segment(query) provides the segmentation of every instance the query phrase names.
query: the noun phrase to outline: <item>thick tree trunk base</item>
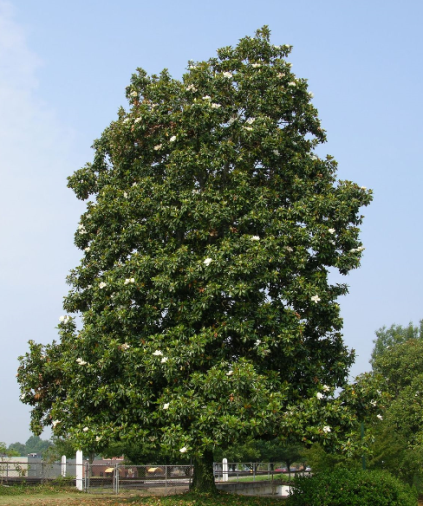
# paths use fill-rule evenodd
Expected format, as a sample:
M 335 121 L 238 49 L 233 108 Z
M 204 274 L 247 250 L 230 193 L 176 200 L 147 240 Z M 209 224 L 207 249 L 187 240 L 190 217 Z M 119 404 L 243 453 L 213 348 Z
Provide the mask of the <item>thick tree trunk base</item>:
M 204 452 L 203 457 L 198 457 L 194 459 L 194 473 L 193 480 L 190 486 L 190 491 L 200 493 L 217 494 L 217 490 L 214 479 L 213 458 L 213 452 Z

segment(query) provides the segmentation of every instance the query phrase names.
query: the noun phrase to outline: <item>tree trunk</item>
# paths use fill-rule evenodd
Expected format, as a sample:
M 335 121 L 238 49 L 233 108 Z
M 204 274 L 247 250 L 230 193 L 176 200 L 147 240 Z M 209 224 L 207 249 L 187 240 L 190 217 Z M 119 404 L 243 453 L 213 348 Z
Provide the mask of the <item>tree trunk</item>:
M 207 451 L 200 457 L 196 457 L 194 460 L 194 473 L 193 480 L 189 489 L 194 492 L 216 494 L 217 490 L 214 479 L 213 458 L 213 452 Z

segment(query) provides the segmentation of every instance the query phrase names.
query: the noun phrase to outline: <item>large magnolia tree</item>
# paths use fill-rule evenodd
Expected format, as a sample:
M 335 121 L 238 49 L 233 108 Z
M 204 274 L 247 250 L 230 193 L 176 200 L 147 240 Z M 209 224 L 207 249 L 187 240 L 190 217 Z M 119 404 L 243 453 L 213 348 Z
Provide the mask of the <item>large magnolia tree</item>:
M 331 284 L 328 274 L 335 269 L 344 274 L 359 266 L 363 246 L 359 240 L 360 208 L 371 202 L 371 192 L 353 182 L 336 180 L 336 163 L 331 156 L 320 158 L 313 150 L 326 140 L 305 79 L 296 77 L 286 59 L 292 48 L 270 44 L 267 26 L 252 37 L 243 38 L 236 47 L 222 47 L 210 61 L 190 62 L 182 80 L 173 79 L 165 69 L 158 77 L 138 69 L 126 91 L 129 104 L 94 143 L 94 160 L 69 178 L 69 187 L 87 204 L 74 237 L 84 255 L 68 278 L 71 289 L 63 305 L 68 314 L 59 323 L 60 342 L 45 346 L 30 341 L 30 352 L 22 357 L 18 377 L 23 401 L 32 406 L 32 429 L 36 434 L 49 424 L 57 436 L 65 435 L 81 448 L 100 449 L 114 441 L 127 441 L 184 455 L 195 461 L 194 488 L 214 490 L 211 466 L 213 451 L 247 438 L 298 437 L 308 444 L 318 440 L 335 445 L 339 435 L 354 426 L 360 403 L 353 387 L 335 400 L 331 394 L 344 385 L 353 354 L 343 345 L 338 297 L 348 292 L 345 284 Z M 347 450 L 348 437 L 339 447 Z M 81 329 L 74 315 L 81 315 Z

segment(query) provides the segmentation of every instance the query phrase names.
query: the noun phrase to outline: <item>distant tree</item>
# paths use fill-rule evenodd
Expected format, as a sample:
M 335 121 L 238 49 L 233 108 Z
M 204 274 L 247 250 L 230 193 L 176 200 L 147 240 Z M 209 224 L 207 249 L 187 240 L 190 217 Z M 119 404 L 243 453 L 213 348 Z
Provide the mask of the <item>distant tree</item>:
M 59 460 L 62 456 L 66 456 L 68 458 L 75 458 L 75 450 L 73 444 L 65 438 L 59 437 L 53 435 L 51 439 L 51 444 L 44 453 L 44 457 L 52 461 Z
M 22 456 L 26 456 L 27 454 L 25 445 L 19 442 L 17 442 L 9 445 L 8 450 L 16 452 L 17 455 Z
M 420 320 L 419 326 L 415 326 L 410 322 L 408 326 L 404 327 L 400 325 L 392 325 L 388 329 L 384 326 L 375 332 L 377 337 L 374 341 L 374 349 L 373 349 L 370 361 L 372 365 L 387 351 L 396 345 L 403 343 L 411 339 L 421 339 L 423 336 L 423 320 Z
M 223 47 L 209 61 L 191 62 L 181 80 L 173 79 L 165 69 L 158 77 L 139 69 L 127 89 L 129 104 L 94 143 L 94 160 L 69 178 L 69 186 L 87 205 L 74 239 L 84 255 L 80 265 L 67 277 L 71 288 L 63 306 L 68 313 L 59 324 L 60 342 L 45 346 L 30 341 L 30 352 L 22 358 L 18 376 L 23 402 L 32 406 L 32 430 L 40 435 L 42 427 L 52 425 L 55 434 L 71 438 L 76 446 L 102 451 L 115 440 L 144 446 L 144 453 L 160 448 L 195 462 L 194 490 L 214 492 L 213 452 L 251 437 L 298 437 L 306 441 L 318 440 L 348 452 L 341 436 L 353 427 L 358 412 L 357 391 L 351 388 L 335 399 L 332 392 L 345 386 L 353 356 L 342 341 L 339 297 L 347 293 L 347 285 L 330 281 L 333 269 L 345 275 L 359 266 L 363 249 L 360 239 L 361 209 L 372 201 L 372 192 L 351 181 L 338 181 L 335 159 L 317 156 L 314 149 L 326 140 L 306 80 L 295 76 L 287 59 L 291 47 L 271 45 L 269 28 L 264 27 L 253 37 L 244 37 L 236 47 Z M 80 313 L 83 329 L 78 329 L 74 315 Z
M 7 448 L 6 444 L 2 442 L 0 442 L 0 458 L 4 457 L 19 456 L 19 454 L 16 450 Z
M 423 372 L 423 339 L 412 338 L 394 345 L 383 353 L 378 355 L 372 362 L 374 374 L 381 376 L 382 382 L 381 387 L 394 399 L 398 397 L 405 388 L 410 386 Z
M 223 458 L 227 459 L 229 463 L 236 463 L 257 462 L 261 460 L 261 455 L 256 440 L 249 438 L 242 442 L 239 442 L 224 449 L 219 449 L 215 450 L 214 455 L 214 460 L 220 462 Z
M 26 454 L 32 453 L 36 453 L 40 455 L 42 455 L 48 448 L 52 446 L 52 442 L 48 440 L 43 440 L 38 436 L 32 436 L 26 441 L 25 446 L 25 450 Z

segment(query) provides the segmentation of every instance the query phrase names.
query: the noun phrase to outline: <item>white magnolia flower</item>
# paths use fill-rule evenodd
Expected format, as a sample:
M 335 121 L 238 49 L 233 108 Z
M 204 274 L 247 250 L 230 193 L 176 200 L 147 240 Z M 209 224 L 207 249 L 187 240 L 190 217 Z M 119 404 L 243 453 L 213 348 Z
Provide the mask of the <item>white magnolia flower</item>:
M 331 430 L 330 426 L 324 426 L 322 430 L 323 430 L 324 433 L 328 433 L 332 431 Z
M 328 232 L 331 234 L 334 234 L 335 233 L 335 229 L 334 228 L 330 228 L 329 230 L 328 228 Z
M 225 375 L 229 376 L 233 375 L 233 371 L 232 370 L 230 371 Z
M 260 341 L 259 339 L 255 341 L 254 346 L 258 347 L 261 343 L 261 339 Z
M 277 150 L 273 150 L 273 154 L 276 156 L 279 156 L 280 154 L 281 153 Z
M 321 392 L 317 392 L 316 395 L 317 399 L 321 400 L 324 396 Z
M 233 116 L 228 120 L 228 124 L 231 125 L 237 120 L 237 116 Z
M 187 86 L 186 90 L 189 91 L 195 92 L 197 91 L 196 87 L 192 84 L 191 84 Z
M 83 432 L 88 432 L 89 430 L 89 428 L 88 427 L 84 427 L 83 430 Z
M 80 365 L 85 365 L 88 363 L 86 362 L 81 358 L 77 358 L 79 359 L 76 359 L 76 362 Z
M 251 239 L 253 241 L 259 241 L 260 239 L 260 237 L 255 235 L 256 236 L 252 236 Z
M 168 357 L 164 357 L 161 359 L 161 363 L 166 363 L 168 361 Z
M 207 266 L 211 265 L 209 264 L 214 260 L 210 258 L 206 258 L 203 263 Z
M 99 288 L 101 289 L 107 286 L 108 285 L 104 282 L 102 282 L 99 284 Z
M 288 62 L 287 65 L 288 67 L 292 67 L 292 63 Z
M 312 154 L 310 158 L 313 160 L 317 160 L 319 158 L 314 154 Z
M 252 131 L 254 129 L 251 127 L 244 127 L 244 129 L 248 131 Z
M 360 188 L 363 190 L 367 190 L 367 187 L 363 186 Z
M 192 70 L 198 68 L 194 65 L 190 65 L 189 68 L 190 69 Z
M 97 441 L 95 442 L 98 442 L 102 439 L 101 436 L 96 436 L 95 440 Z
M 21 400 L 24 400 L 26 396 L 25 394 L 21 394 L 20 397 Z
M 130 118 L 127 118 L 123 120 L 123 124 L 124 122 L 125 124 L 129 122 L 130 120 Z
M 378 413 L 377 418 L 382 421 L 383 420 L 383 416 L 379 414 Z
M 278 72 L 277 77 L 281 79 L 282 78 L 286 75 L 283 73 L 279 73 Z
M 261 64 L 259 63 L 256 63 L 252 64 L 253 69 L 254 68 L 258 68 L 261 67 Z
M 276 46 L 275 44 L 274 49 L 279 50 L 280 50 L 280 46 Z
M 362 247 L 357 247 L 359 248 L 354 248 L 349 251 L 352 253 L 354 253 L 363 251 L 366 248 Z
M 59 420 L 53 420 L 52 423 L 52 427 L 54 428 L 60 423 L 62 422 Z
M 296 86 L 296 82 L 292 81 L 288 83 L 288 86 Z
M 189 450 L 185 447 L 184 447 L 180 449 L 180 453 L 185 453 Z
M 253 124 L 255 120 L 255 118 L 248 118 L 246 121 L 246 123 L 251 124 Z
M 138 92 L 136 91 L 132 91 L 130 95 L 133 97 L 137 97 L 138 96 Z
M 216 109 L 220 108 L 221 106 L 221 104 L 216 103 L 212 103 L 211 106 L 211 108 Z
M 293 248 L 289 246 L 285 246 L 285 250 L 289 252 L 293 252 Z
M 78 227 L 78 230 L 80 234 L 84 234 L 87 233 L 84 225 L 82 224 L 81 223 Z
M 83 250 L 88 253 L 90 251 L 90 247 L 87 247 Z
M 126 285 L 131 283 L 135 283 L 135 279 L 133 278 L 126 278 L 124 284 Z
M 370 404 L 374 407 L 376 407 L 377 403 L 375 400 L 371 400 L 373 401 L 370 401 Z
M 323 385 L 323 388 L 322 388 L 324 392 L 326 392 L 330 391 L 330 387 L 327 385 Z
M 163 409 L 166 410 L 169 408 L 170 403 L 166 403 L 163 405 Z
M 229 78 L 229 79 L 233 77 L 231 72 L 223 72 L 223 74 L 222 74 L 225 78 Z
M 289 48 L 292 46 L 288 44 L 284 44 L 283 47 L 285 48 Z
M 312 295 L 311 299 L 313 302 L 318 303 L 321 299 L 317 294 L 313 296 Z
M 161 356 L 163 355 L 162 351 L 158 350 L 157 350 L 153 352 L 153 356 Z
M 202 97 L 203 100 L 207 100 L 210 101 L 211 99 L 211 97 L 207 95 Z
M 177 141 L 176 140 L 176 136 L 172 136 L 169 140 L 171 142 Z
M 140 118 L 136 118 L 134 121 L 134 123 L 138 123 L 142 121 L 142 118 L 138 117 Z
M 65 318 L 65 316 L 60 316 L 59 319 L 60 322 L 64 322 Z
M 128 198 L 128 196 L 127 192 L 124 192 L 123 194 L 124 198 Z
M 315 95 L 311 92 L 308 93 L 309 97 L 309 98 L 313 98 L 314 96 Z
M 121 346 L 122 349 L 125 350 L 129 349 L 130 347 L 130 345 L 126 343 L 123 343 Z
M 153 149 L 157 151 L 161 149 L 162 147 L 162 145 L 160 144 L 155 146 L 154 147 Z

